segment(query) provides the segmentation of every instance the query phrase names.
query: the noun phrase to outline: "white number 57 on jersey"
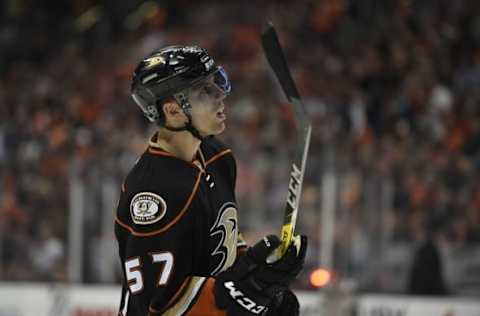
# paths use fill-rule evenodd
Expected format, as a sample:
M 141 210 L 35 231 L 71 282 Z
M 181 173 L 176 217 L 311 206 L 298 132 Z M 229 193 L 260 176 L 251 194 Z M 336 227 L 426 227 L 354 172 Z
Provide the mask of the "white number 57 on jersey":
M 142 264 L 140 257 L 136 257 L 130 259 L 125 262 L 125 269 L 126 277 L 131 294 L 138 294 L 143 290 L 144 286 L 142 271 L 141 272 Z M 163 263 L 160 271 L 157 286 L 163 286 L 167 284 L 173 267 L 174 261 L 173 255 L 169 252 L 163 252 L 159 253 L 152 253 L 152 263 Z

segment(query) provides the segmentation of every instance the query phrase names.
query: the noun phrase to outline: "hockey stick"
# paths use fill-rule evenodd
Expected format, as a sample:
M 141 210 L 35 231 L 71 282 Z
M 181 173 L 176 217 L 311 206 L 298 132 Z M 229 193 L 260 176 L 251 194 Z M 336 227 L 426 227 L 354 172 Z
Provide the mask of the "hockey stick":
M 278 257 L 280 257 L 285 253 L 293 238 L 301 194 L 311 133 L 311 123 L 291 75 L 282 49 L 279 42 L 274 26 L 270 22 L 263 32 L 261 39 L 265 55 L 281 86 L 288 99 L 290 107 L 293 111 L 298 129 L 297 138 L 297 142 L 291 167 L 290 177 L 286 204 L 281 234 L 281 239 L 282 243 L 279 252 Z

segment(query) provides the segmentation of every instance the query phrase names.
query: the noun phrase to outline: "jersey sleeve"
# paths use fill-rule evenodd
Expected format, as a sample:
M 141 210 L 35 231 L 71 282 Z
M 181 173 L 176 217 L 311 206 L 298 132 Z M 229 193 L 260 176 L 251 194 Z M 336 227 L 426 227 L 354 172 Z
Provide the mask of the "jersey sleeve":
M 179 174 L 177 181 L 155 175 L 142 174 L 142 179 L 128 178 L 122 191 L 117 212 L 115 230 L 119 244 L 119 250 L 125 283 L 123 287 L 128 288 L 129 299 L 122 298 L 121 311 L 128 304 L 128 315 L 181 315 L 191 307 L 206 281 L 206 277 L 194 276 L 195 263 L 198 259 L 194 257 L 203 246 L 202 240 L 197 237 L 192 209 L 194 200 L 200 185 L 202 173 Z

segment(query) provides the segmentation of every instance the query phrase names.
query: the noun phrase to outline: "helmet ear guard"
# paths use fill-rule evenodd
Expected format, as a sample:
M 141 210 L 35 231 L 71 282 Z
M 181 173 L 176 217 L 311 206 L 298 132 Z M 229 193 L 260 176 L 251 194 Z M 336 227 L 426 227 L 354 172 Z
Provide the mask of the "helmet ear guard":
M 148 99 L 141 95 L 145 93 L 149 93 L 151 92 L 147 90 L 149 89 L 141 88 L 133 92 L 131 95 L 136 104 L 140 107 L 142 111 L 149 121 L 153 123 L 158 122 L 163 115 L 159 112 L 158 105 L 158 103 L 156 103 L 152 104 L 148 102 Z

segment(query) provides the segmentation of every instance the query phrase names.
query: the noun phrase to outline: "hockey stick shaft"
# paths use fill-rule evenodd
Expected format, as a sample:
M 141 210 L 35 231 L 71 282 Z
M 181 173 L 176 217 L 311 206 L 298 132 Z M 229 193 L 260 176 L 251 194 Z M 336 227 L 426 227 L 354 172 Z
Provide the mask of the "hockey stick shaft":
M 275 30 L 272 24 L 270 24 L 262 34 L 262 44 L 265 55 L 283 90 L 295 115 L 295 119 L 298 129 L 297 138 L 297 142 L 291 167 L 287 198 L 281 232 L 281 239 L 282 243 L 279 251 L 278 258 L 283 255 L 292 241 L 294 234 L 305 171 L 311 132 L 311 124 L 295 84 L 293 80 Z

